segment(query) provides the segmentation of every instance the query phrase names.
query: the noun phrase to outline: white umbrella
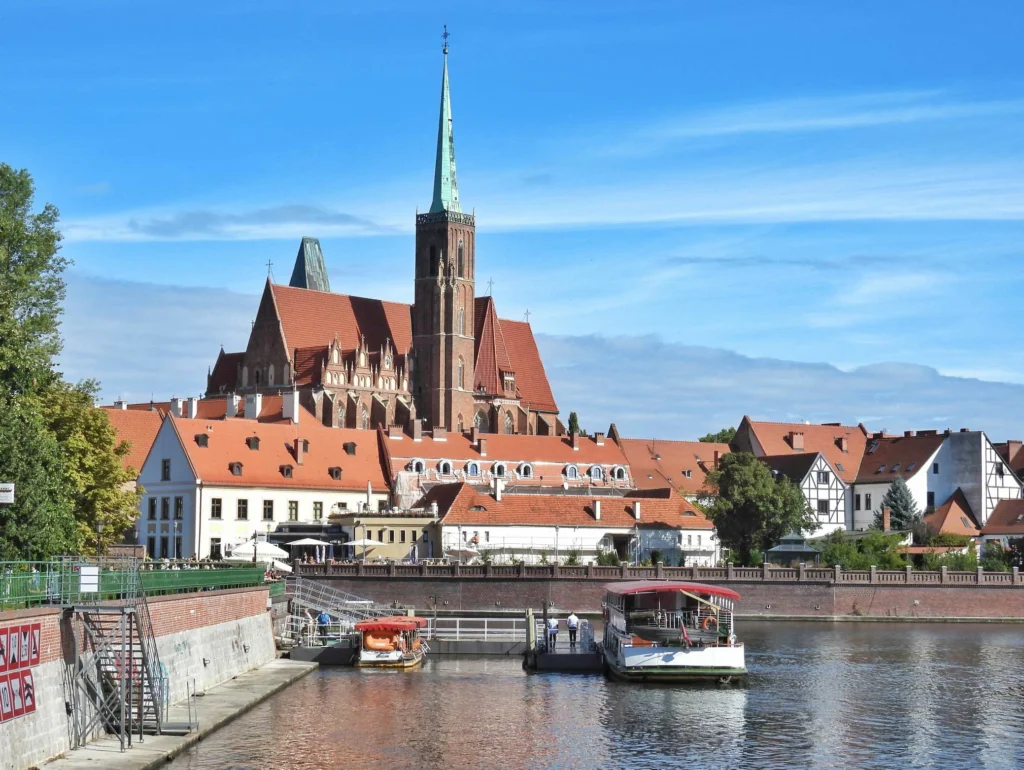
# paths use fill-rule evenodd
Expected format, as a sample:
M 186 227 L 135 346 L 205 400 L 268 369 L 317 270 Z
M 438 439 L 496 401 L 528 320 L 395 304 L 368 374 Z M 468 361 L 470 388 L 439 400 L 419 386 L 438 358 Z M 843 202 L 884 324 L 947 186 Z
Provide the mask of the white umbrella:
M 385 545 L 383 542 L 367 538 L 351 541 L 349 541 L 343 544 L 347 547 L 368 547 L 381 546 Z
M 479 551 L 469 546 L 465 546 L 461 548 L 449 548 L 445 550 L 445 554 L 452 557 L 463 558 L 467 558 L 467 559 L 475 557 L 479 555 Z
M 255 542 L 250 540 L 233 548 L 231 556 L 226 558 L 227 561 L 252 561 L 255 553 L 256 560 L 269 561 L 276 559 L 286 560 L 291 557 L 286 551 L 266 541 L 259 541 Z
M 290 546 L 322 546 L 326 547 L 330 545 L 328 542 L 313 538 L 305 538 L 289 543 Z
M 285 563 L 280 561 L 274 560 L 271 565 L 277 570 L 283 572 L 290 573 L 293 571 L 292 567 Z

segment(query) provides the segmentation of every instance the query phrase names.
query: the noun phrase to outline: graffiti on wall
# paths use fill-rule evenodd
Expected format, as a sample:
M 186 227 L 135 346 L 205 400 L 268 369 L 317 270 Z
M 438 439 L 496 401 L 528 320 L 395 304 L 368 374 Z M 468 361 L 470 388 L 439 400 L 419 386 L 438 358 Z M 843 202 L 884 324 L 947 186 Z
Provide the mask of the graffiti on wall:
M 14 625 L 0 629 L 0 723 L 35 712 L 36 708 L 36 698 L 35 685 L 31 668 L 40 662 L 41 623 Z

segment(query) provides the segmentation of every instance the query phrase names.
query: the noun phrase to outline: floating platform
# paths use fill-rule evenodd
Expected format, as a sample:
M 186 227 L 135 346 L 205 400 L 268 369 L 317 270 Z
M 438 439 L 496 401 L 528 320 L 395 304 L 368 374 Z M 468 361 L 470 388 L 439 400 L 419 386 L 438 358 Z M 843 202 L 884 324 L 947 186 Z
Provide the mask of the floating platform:
M 560 649 L 553 652 L 537 651 L 530 651 L 525 654 L 523 667 L 528 670 L 543 672 L 582 673 L 603 673 L 605 665 L 603 652 L 598 645 L 593 649 L 585 650 L 581 647 Z

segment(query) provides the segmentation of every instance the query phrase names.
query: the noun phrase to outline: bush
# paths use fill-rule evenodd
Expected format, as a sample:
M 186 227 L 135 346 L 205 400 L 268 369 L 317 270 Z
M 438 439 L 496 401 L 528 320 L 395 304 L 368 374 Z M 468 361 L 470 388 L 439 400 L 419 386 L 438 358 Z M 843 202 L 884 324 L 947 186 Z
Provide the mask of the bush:
M 571 549 L 566 552 L 565 566 L 576 566 L 580 565 L 581 561 L 580 562 L 581 552 L 577 549 Z
M 653 549 L 650 553 L 649 560 L 652 564 L 656 564 L 663 561 L 663 556 L 661 551 L 657 549 Z
M 972 541 L 970 537 L 966 535 L 960 535 L 949 533 L 944 533 L 931 538 L 926 545 L 933 546 L 941 546 L 964 547 L 968 546 Z
M 981 565 L 986 571 L 999 572 L 1006 572 L 1010 570 L 1009 561 L 1010 554 L 1002 548 L 1000 543 L 993 541 L 989 541 L 984 544 L 981 561 Z
M 598 554 L 596 561 L 598 566 L 606 566 L 617 567 L 621 565 L 620 559 L 615 551 L 610 551 Z
M 903 535 L 895 535 L 874 531 L 858 539 L 845 537 L 843 531 L 835 531 L 825 539 L 822 549 L 822 563 L 828 566 L 840 565 L 844 570 L 866 570 L 873 566 L 882 569 L 903 569 L 907 563 L 903 554 L 898 551 L 903 539 Z

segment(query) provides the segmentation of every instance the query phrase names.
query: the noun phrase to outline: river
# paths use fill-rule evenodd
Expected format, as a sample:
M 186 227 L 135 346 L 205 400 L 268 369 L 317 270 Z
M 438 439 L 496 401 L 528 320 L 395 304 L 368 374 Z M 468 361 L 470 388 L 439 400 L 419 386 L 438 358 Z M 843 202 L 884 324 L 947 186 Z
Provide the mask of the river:
M 517 658 L 460 657 L 428 660 L 422 671 L 370 672 L 346 668 L 323 669 L 289 687 L 167 765 L 172 770 L 359 768 L 437 770 L 452 768 L 779 768 L 1024 767 L 1024 625 L 752 622 L 741 625 L 750 675 L 742 686 L 642 685 L 611 682 L 600 676 L 526 674 Z

